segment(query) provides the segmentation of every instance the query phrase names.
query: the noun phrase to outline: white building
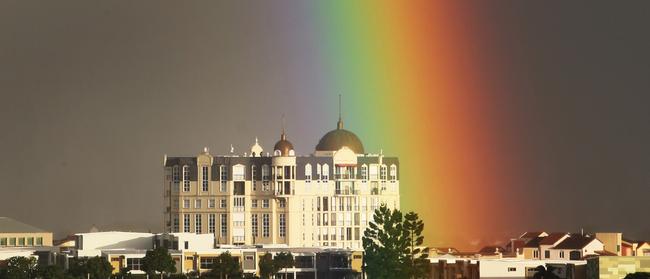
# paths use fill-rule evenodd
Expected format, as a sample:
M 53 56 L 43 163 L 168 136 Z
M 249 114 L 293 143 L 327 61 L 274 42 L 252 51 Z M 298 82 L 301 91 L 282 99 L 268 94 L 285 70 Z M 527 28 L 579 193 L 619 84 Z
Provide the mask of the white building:
M 212 233 L 217 244 L 253 245 L 258 244 L 285 244 L 292 247 L 330 247 L 360 249 L 363 232 L 373 217 L 374 210 L 384 203 L 391 209 L 399 209 L 399 158 L 366 153 L 362 143 L 355 134 L 343 128 L 343 123 L 340 118 L 337 127 L 322 137 L 311 155 L 297 156 L 284 131 L 270 154 L 266 153 L 256 140 L 249 153 L 214 156 L 206 150 L 194 157 L 164 157 L 164 187 L 166 232 Z

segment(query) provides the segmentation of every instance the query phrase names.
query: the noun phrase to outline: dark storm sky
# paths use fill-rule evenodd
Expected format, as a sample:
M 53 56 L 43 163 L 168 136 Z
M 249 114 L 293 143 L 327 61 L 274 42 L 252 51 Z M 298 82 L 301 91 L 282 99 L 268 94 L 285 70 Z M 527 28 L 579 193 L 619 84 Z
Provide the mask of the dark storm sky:
M 88 230 L 93 224 L 105 229 L 160 230 L 162 226 L 162 154 L 193 155 L 205 146 L 223 153 L 232 142 L 240 151 L 248 146 L 256 135 L 269 148 L 277 137 L 279 115 L 287 112 L 287 126 L 304 120 L 315 124 L 291 135 L 299 153 L 309 153 L 320 135 L 331 128 L 332 115 L 312 107 L 301 94 L 333 94 L 323 90 L 316 50 L 308 48 L 311 42 L 287 39 L 304 28 L 291 23 L 309 20 L 287 12 L 301 3 L 238 2 L 136 2 L 90 3 L 83 1 L 1 1 L 0 6 L 0 155 L 0 216 L 9 216 L 61 234 Z M 548 213 L 513 229 L 522 231 L 530 228 L 616 230 L 627 232 L 633 238 L 650 238 L 647 216 L 650 186 L 650 4 L 634 5 L 629 2 L 615 6 L 576 4 L 536 4 L 501 1 L 482 3 L 474 27 L 491 36 L 485 40 L 485 57 L 500 73 L 494 83 L 504 91 L 494 98 L 507 99 L 514 107 L 506 127 L 521 145 L 517 150 L 527 179 L 521 199 L 545 207 Z M 310 67 L 296 67 L 296 61 L 304 62 Z

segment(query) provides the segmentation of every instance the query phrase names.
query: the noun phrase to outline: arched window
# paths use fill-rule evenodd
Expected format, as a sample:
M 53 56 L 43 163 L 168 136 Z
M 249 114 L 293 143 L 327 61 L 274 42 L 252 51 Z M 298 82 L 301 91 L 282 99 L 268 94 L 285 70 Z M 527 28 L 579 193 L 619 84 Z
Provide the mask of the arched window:
M 245 180 L 245 167 L 242 165 L 236 165 L 234 166 L 233 167 L 233 180 L 241 181 Z
M 329 179 L 329 168 L 328 164 L 323 164 L 322 169 L 322 178 L 324 182 L 327 182 Z
M 275 150 L 274 152 L 274 156 L 281 156 L 281 151 L 279 150 Z
M 183 191 L 185 192 L 189 192 L 190 190 L 190 177 L 189 166 L 185 165 L 184 167 L 183 165 Z
M 397 173 L 397 168 L 395 164 L 392 164 L 390 167 L 390 179 L 393 183 L 394 182 L 396 181 Z
M 305 167 L 305 180 L 306 182 L 310 182 L 312 178 L 312 168 L 311 164 L 306 164 Z
M 172 169 L 172 179 L 174 182 L 178 182 L 180 180 L 179 169 L 178 165 L 174 165 Z

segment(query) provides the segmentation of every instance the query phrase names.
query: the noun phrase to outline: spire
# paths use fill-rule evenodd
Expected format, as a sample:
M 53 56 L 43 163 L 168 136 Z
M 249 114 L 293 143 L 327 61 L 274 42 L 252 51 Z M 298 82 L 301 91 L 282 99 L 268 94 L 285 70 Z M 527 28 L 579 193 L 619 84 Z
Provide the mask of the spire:
M 337 129 L 343 129 L 343 123 L 341 113 L 341 94 L 338 95 L 339 99 L 339 103 L 338 107 L 339 117 L 337 124 Z
M 286 115 L 282 114 L 282 129 L 281 140 L 286 140 L 285 127 L 285 116 Z

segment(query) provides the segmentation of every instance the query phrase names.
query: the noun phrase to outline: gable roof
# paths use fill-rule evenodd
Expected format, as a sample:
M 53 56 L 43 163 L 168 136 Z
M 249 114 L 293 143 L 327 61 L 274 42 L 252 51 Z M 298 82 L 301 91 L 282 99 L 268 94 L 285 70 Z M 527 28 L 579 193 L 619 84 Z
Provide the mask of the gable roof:
M 27 233 L 46 232 L 45 230 L 26 224 L 13 219 L 8 217 L 0 217 L 0 233 Z
M 550 249 L 581 249 L 583 248 L 592 242 L 592 241 L 597 240 L 595 237 L 588 237 L 580 235 L 570 235 L 570 236 L 557 245 Z
M 536 237 L 526 242 L 527 243 L 523 246 L 526 248 L 535 248 L 539 247 L 539 244 L 544 237 Z
M 520 238 L 527 238 L 531 239 L 534 238 L 539 237 L 543 234 L 545 234 L 545 232 L 526 232 L 519 237 Z
M 554 245 L 564 237 L 568 235 L 568 233 L 558 232 L 553 232 L 555 233 L 551 233 L 547 236 L 542 239 L 539 243 L 541 245 Z

